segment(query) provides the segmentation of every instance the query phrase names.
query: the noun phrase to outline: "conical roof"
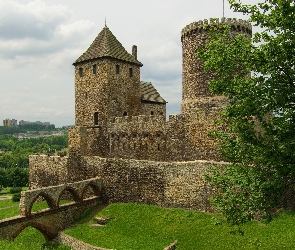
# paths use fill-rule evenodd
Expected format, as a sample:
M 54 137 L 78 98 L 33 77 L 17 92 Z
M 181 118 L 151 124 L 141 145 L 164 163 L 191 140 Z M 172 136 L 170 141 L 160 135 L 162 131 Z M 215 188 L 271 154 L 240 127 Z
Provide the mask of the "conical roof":
M 117 59 L 136 64 L 142 67 L 142 63 L 135 59 L 132 55 L 128 53 L 122 45 L 112 33 L 106 25 L 92 43 L 89 47 L 74 63 L 74 65 L 81 62 L 86 61 L 93 59 L 101 58 L 106 57 L 113 58 Z

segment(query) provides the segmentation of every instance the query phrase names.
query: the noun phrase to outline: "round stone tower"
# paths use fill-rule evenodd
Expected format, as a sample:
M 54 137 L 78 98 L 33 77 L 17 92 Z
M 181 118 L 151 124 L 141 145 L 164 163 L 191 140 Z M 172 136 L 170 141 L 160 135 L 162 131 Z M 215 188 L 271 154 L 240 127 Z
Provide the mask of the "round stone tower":
M 252 28 L 249 22 L 240 19 L 222 18 L 221 20 L 217 19 L 210 19 L 209 23 L 208 20 L 194 22 L 188 25 L 182 30 L 181 35 L 183 59 L 182 92 L 182 99 L 181 112 L 185 114 L 189 113 L 196 109 L 206 109 L 206 112 L 210 111 L 212 107 L 219 107 L 224 104 L 224 98 L 222 97 L 215 96 L 210 92 L 208 82 L 210 78 L 209 73 L 204 72 L 202 59 L 197 58 L 196 53 L 197 49 L 203 48 L 208 41 L 208 37 L 210 30 L 210 26 L 218 26 L 221 24 L 230 24 L 233 35 L 241 33 L 251 36 L 252 34 Z

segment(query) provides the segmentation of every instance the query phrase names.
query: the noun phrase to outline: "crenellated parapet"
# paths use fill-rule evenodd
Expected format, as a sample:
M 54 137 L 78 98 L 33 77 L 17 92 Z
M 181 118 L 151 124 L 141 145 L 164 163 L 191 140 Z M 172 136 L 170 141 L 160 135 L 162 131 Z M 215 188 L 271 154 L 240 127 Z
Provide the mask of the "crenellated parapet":
M 108 128 L 108 133 L 120 133 L 124 132 L 126 133 L 139 132 L 137 133 L 146 132 L 151 132 L 155 131 L 164 130 L 165 124 L 165 117 L 162 115 L 154 115 L 150 116 L 142 115 L 138 115 L 140 116 L 136 116 L 128 117 L 130 116 L 120 117 L 114 117 L 113 122 L 109 123 Z
M 181 37 L 182 39 L 193 32 L 198 33 L 204 33 L 204 30 L 209 30 L 211 26 L 212 27 L 220 27 L 223 25 L 229 25 L 233 31 L 235 31 L 248 34 L 251 36 L 252 32 L 252 27 L 250 23 L 248 21 L 240 19 L 232 18 L 224 18 L 224 17 L 220 19 L 218 18 L 213 18 L 201 20 L 197 22 L 194 22 L 185 26 L 182 30 L 181 33 Z

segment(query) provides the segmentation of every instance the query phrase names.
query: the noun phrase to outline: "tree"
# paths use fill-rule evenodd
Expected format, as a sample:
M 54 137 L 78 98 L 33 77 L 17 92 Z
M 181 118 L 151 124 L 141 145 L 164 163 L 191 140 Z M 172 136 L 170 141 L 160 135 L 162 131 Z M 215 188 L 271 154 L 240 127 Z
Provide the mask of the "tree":
M 239 0 L 228 0 L 235 11 L 249 15 L 249 21 L 256 26 L 260 27 L 261 31 L 254 34 L 252 39 L 239 35 L 232 37 L 229 27 L 219 26 L 219 32 L 213 32 L 205 49 L 197 52 L 197 56 L 203 58 L 205 70 L 211 72 L 212 78 L 209 85 L 214 93 L 227 96 L 228 104 L 226 108 L 221 114 L 219 124 L 224 130 L 215 131 L 213 135 L 219 140 L 221 156 L 231 164 L 226 167 L 213 169 L 207 175 L 207 180 L 220 191 L 212 200 L 215 207 L 225 215 L 231 224 L 241 224 L 256 218 L 271 218 L 272 212 L 277 208 L 283 205 L 286 192 L 294 189 L 295 181 L 295 62 L 295 10 L 294 1 L 288 0 L 267 0 L 256 5 L 243 5 Z

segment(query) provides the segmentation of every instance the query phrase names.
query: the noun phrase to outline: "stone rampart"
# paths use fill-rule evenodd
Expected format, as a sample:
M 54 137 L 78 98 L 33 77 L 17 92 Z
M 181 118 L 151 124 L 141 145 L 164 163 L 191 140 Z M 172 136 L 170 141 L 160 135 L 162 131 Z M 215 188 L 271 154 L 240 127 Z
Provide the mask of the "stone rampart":
M 67 157 L 54 156 L 42 155 L 29 155 L 29 185 L 30 189 L 33 189 L 43 187 L 58 185 L 62 183 L 66 183 L 68 179 L 68 172 L 69 158 Z
M 214 191 L 205 180 L 203 176 L 208 167 L 227 164 L 223 162 L 206 161 L 176 162 L 161 162 L 141 160 L 131 160 L 111 158 L 89 157 L 84 156 L 81 162 L 83 167 L 88 174 L 87 178 L 100 175 L 104 182 L 105 194 L 109 202 L 135 202 L 158 205 L 166 207 L 179 207 L 193 209 L 201 211 L 213 211 L 208 199 Z

